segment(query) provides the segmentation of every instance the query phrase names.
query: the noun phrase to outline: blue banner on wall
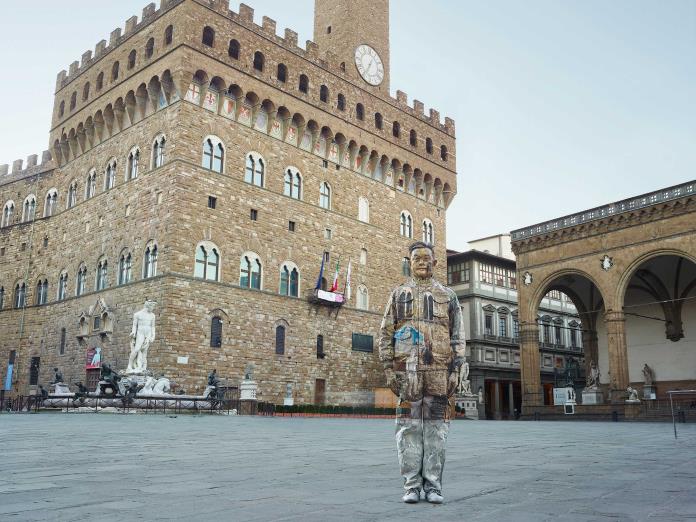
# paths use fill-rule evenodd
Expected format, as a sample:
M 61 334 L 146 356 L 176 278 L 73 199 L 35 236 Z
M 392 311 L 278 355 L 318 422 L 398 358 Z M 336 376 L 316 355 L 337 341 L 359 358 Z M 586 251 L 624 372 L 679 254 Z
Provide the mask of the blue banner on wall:
M 7 368 L 7 372 L 5 380 L 4 389 L 6 391 L 11 391 L 12 385 L 13 364 L 9 363 Z

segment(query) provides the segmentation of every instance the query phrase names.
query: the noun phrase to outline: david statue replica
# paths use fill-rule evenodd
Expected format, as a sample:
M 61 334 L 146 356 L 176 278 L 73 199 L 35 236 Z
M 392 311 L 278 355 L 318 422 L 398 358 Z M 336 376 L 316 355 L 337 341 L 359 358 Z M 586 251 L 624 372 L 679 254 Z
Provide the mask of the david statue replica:
M 147 353 L 150 345 L 155 338 L 155 315 L 153 312 L 156 305 L 156 301 L 147 300 L 142 309 L 134 314 L 132 330 L 130 334 L 130 355 L 126 374 L 143 374 L 147 368 Z
M 386 307 L 381 327 L 379 343 L 379 355 L 384 367 L 387 384 L 398 397 L 396 428 L 397 454 L 406 492 L 402 498 L 405 503 L 419 503 L 422 488 L 428 503 L 442 504 L 442 476 L 445 459 L 445 446 L 454 405 L 454 392 L 463 385 L 462 379 L 466 373 L 460 370 L 465 361 L 465 338 L 460 307 L 456 294 L 433 278 L 433 270 L 436 264 L 432 245 L 417 241 L 409 248 L 412 278 L 394 289 Z M 409 403 L 411 409 L 402 409 L 404 403 Z

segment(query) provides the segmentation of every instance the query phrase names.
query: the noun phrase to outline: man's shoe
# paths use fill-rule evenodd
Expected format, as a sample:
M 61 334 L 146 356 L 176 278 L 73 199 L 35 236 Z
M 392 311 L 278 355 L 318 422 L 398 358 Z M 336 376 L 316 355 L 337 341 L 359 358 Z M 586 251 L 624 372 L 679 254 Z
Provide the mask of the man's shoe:
M 429 503 L 436 504 L 442 504 L 444 499 L 439 490 L 430 490 L 426 492 L 426 498 Z
M 403 502 L 408 503 L 418 503 L 420 499 L 420 490 L 416 488 L 412 488 L 407 491 L 402 498 Z

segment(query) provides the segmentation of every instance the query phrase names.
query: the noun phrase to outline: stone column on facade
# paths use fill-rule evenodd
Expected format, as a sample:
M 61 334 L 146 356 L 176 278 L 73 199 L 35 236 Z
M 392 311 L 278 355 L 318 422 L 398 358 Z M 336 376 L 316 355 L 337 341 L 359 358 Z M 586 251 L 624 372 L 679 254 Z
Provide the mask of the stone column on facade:
M 623 311 L 616 311 L 608 310 L 605 315 L 608 343 L 608 354 L 609 366 L 608 370 L 609 382 L 609 398 L 612 403 L 623 403 L 626 395 L 626 389 L 629 383 L 627 349 L 625 325 L 625 316 Z
M 520 327 L 520 369 L 522 393 L 522 408 L 543 405 L 543 395 L 541 387 L 540 370 L 539 335 L 539 329 L 536 322 L 521 322 Z
M 512 381 L 508 382 L 509 405 L 509 414 L 510 418 L 514 419 L 515 417 L 515 408 L 514 393 L 514 389 L 513 382 Z
M 494 408 L 493 415 L 494 419 L 499 420 L 501 417 L 501 385 L 500 381 L 496 380 L 494 382 Z

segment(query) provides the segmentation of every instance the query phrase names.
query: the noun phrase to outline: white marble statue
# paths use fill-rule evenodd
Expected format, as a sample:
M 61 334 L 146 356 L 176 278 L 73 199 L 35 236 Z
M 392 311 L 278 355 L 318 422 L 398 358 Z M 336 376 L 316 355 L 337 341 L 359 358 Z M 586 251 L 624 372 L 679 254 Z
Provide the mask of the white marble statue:
M 646 362 L 643 367 L 642 371 L 644 378 L 644 385 L 648 386 L 652 386 L 654 382 L 654 378 L 655 378 L 653 369 L 649 367 Z
M 630 386 L 628 386 L 626 392 L 627 390 L 628 395 L 627 402 L 640 402 L 638 395 L 638 390 L 637 390 Z
M 155 339 L 155 315 L 153 311 L 156 305 L 156 301 L 147 300 L 142 309 L 134 314 L 132 330 L 130 334 L 130 346 L 131 350 L 129 358 L 128 366 L 126 370 L 127 374 L 143 374 L 147 368 L 147 352 L 150 345 Z
M 468 362 L 464 362 L 461 366 L 460 370 L 458 391 L 460 395 L 473 395 L 471 388 L 471 384 L 468 378 L 470 371 Z
M 478 394 L 478 398 L 479 404 L 483 404 L 484 402 L 484 396 L 482 387 L 479 387 Z
M 587 376 L 586 389 L 593 390 L 598 390 L 600 383 L 600 372 L 595 361 L 592 359 L 590 370 Z

